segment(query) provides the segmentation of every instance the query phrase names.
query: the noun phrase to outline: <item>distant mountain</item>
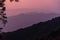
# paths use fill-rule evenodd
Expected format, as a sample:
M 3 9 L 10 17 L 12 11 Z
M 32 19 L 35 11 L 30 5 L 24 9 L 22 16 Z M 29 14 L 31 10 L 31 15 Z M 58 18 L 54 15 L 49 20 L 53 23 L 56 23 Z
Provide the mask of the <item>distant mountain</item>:
M 10 32 L 6 33 L 6 40 L 53 40 L 54 39 L 59 40 L 60 38 L 60 17 L 55 17 L 57 18 L 52 18 L 54 19 L 50 20 L 44 22 L 36 23 L 38 24 L 33 24 L 33 25 L 26 28 L 24 28 L 17 30 L 13 32 Z
M 43 21 L 46 21 L 51 19 L 60 16 L 60 14 L 54 14 L 55 13 L 45 14 L 45 13 L 30 12 L 30 13 L 23 14 L 23 13 L 19 15 L 16 16 L 13 16 L 8 18 L 8 24 L 7 24 L 7 27 L 5 29 L 8 29 L 6 31 L 13 31 L 21 28 L 24 28 L 29 26 L 33 24 L 35 24 L 39 22 L 43 22 Z M 5 30 L 4 31 L 5 31 Z

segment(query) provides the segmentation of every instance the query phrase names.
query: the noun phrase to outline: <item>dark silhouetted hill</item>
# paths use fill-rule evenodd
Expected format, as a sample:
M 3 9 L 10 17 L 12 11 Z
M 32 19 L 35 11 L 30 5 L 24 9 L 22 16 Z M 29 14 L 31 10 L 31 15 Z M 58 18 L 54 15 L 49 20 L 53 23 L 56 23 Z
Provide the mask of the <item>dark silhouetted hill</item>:
M 47 39 L 52 40 L 54 39 L 55 40 L 55 39 L 58 40 L 60 39 L 60 17 L 55 17 L 57 18 L 52 18 L 54 19 L 50 20 L 44 22 L 36 23 L 38 24 L 33 24 L 33 25 L 26 28 L 17 30 L 13 32 L 10 32 L 6 33 L 6 40 L 49 40 Z

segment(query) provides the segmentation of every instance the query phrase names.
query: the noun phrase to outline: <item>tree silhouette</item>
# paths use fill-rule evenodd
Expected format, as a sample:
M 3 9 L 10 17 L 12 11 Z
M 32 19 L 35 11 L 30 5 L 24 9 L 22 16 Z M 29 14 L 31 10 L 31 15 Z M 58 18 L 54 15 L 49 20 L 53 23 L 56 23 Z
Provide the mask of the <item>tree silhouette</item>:
M 14 1 L 14 0 L 10 0 L 10 2 Z M 19 2 L 19 0 L 15 0 L 17 2 Z
M 7 22 L 7 18 L 6 13 L 4 13 L 6 9 L 7 8 L 3 5 L 6 5 L 3 3 L 7 0 L 0 0 L 0 17 L 1 15 L 0 20 L 2 20 L 2 21 L 4 25 L 4 27 Z M 10 0 L 10 2 L 14 1 L 19 2 L 19 0 Z
M 0 0 L 0 20 L 2 21 L 3 25 L 4 28 L 5 26 L 7 22 L 7 17 L 5 12 L 6 10 L 5 4 L 3 3 L 7 0 Z M 3 28 L 0 28 L 0 39 L 1 40 L 3 39 L 3 34 L 2 36 L 3 33 L 1 31 Z M 10 2 L 14 1 L 18 2 L 20 0 L 10 0 Z M 2 33 L 2 34 L 1 35 L 1 33 Z

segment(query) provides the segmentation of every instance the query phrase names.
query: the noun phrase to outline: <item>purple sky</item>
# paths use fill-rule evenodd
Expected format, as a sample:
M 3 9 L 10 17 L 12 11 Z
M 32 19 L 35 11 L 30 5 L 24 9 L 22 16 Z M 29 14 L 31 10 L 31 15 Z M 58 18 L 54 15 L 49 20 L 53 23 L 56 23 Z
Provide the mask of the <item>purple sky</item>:
M 4 3 L 7 5 L 5 5 L 7 8 L 7 10 L 11 10 L 15 9 L 13 10 L 17 9 L 21 9 L 25 8 L 32 9 L 40 9 L 40 11 L 49 12 L 54 12 L 58 13 L 56 12 L 60 13 L 60 0 L 20 0 L 20 2 L 14 2 L 10 3 L 9 0 L 8 0 Z M 15 13 L 10 11 L 10 14 L 8 11 L 7 14 L 9 16 L 19 15 L 17 14 L 19 13 L 15 14 Z M 17 11 L 16 10 L 16 12 L 17 12 Z
M 22 16 L 20 14 L 28 14 L 32 12 L 37 12 L 37 13 L 43 12 L 48 14 L 48 13 L 56 13 L 59 14 L 60 13 L 60 0 L 20 0 L 21 1 L 16 3 L 16 2 L 13 2 L 11 3 L 9 2 L 9 0 L 7 0 L 5 3 L 6 5 L 5 6 L 6 6 L 7 10 L 6 11 L 8 18 L 14 16 L 20 15 L 20 17 Z M 16 27 L 13 26 L 9 27 L 7 29 L 16 29 L 16 27 L 19 28 L 20 26 L 18 27 L 16 26 Z M 22 21 L 22 22 L 20 20 L 17 21 L 21 22 L 22 24 L 21 25 L 24 24 L 25 21 L 24 22 Z M 9 20 L 10 23 L 11 21 L 14 22 L 14 21 L 11 20 L 14 20 L 14 19 L 11 19 Z M 42 15 L 42 19 L 44 17 L 44 15 Z M 32 22 L 33 20 L 32 20 L 33 18 L 31 19 L 31 22 Z M 24 18 L 20 18 L 25 20 Z M 17 23 L 16 25 L 20 23 Z M 24 17 L 23 15 L 22 17 Z M 4 30 L 6 30 L 5 28 Z M 35 17 L 38 18 L 38 17 Z M 34 23 L 36 20 L 33 23 Z M 17 20 L 17 19 L 15 18 Z M 16 21 L 16 22 L 18 22 Z M 28 13 L 27 12 L 28 12 Z M 55 16 L 56 16 L 56 15 Z M 33 17 L 33 16 L 32 17 Z M 27 18 L 27 17 L 26 17 Z M 31 17 L 30 18 L 31 18 Z M 28 20 L 28 19 L 27 19 Z M 38 20 L 37 20 L 38 21 Z M 26 21 L 27 22 L 27 21 Z M 39 21 L 40 22 L 40 21 Z M 14 23 L 13 23 L 14 24 Z M 30 23 L 31 24 L 31 23 Z

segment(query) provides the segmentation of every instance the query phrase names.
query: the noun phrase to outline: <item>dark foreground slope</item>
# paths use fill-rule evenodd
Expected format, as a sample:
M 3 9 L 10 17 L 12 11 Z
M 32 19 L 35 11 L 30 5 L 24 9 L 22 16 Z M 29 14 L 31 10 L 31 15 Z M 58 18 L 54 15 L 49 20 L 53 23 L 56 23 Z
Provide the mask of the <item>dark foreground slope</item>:
M 35 24 L 26 28 L 17 30 L 18 31 L 10 32 L 6 33 L 6 40 L 49 40 L 47 39 L 52 40 L 56 40 L 54 39 L 59 40 L 60 40 L 59 37 L 60 39 L 60 17 L 56 17 L 56 18 L 51 19 L 53 20 L 44 21 L 46 22 L 41 22 L 37 24 Z

